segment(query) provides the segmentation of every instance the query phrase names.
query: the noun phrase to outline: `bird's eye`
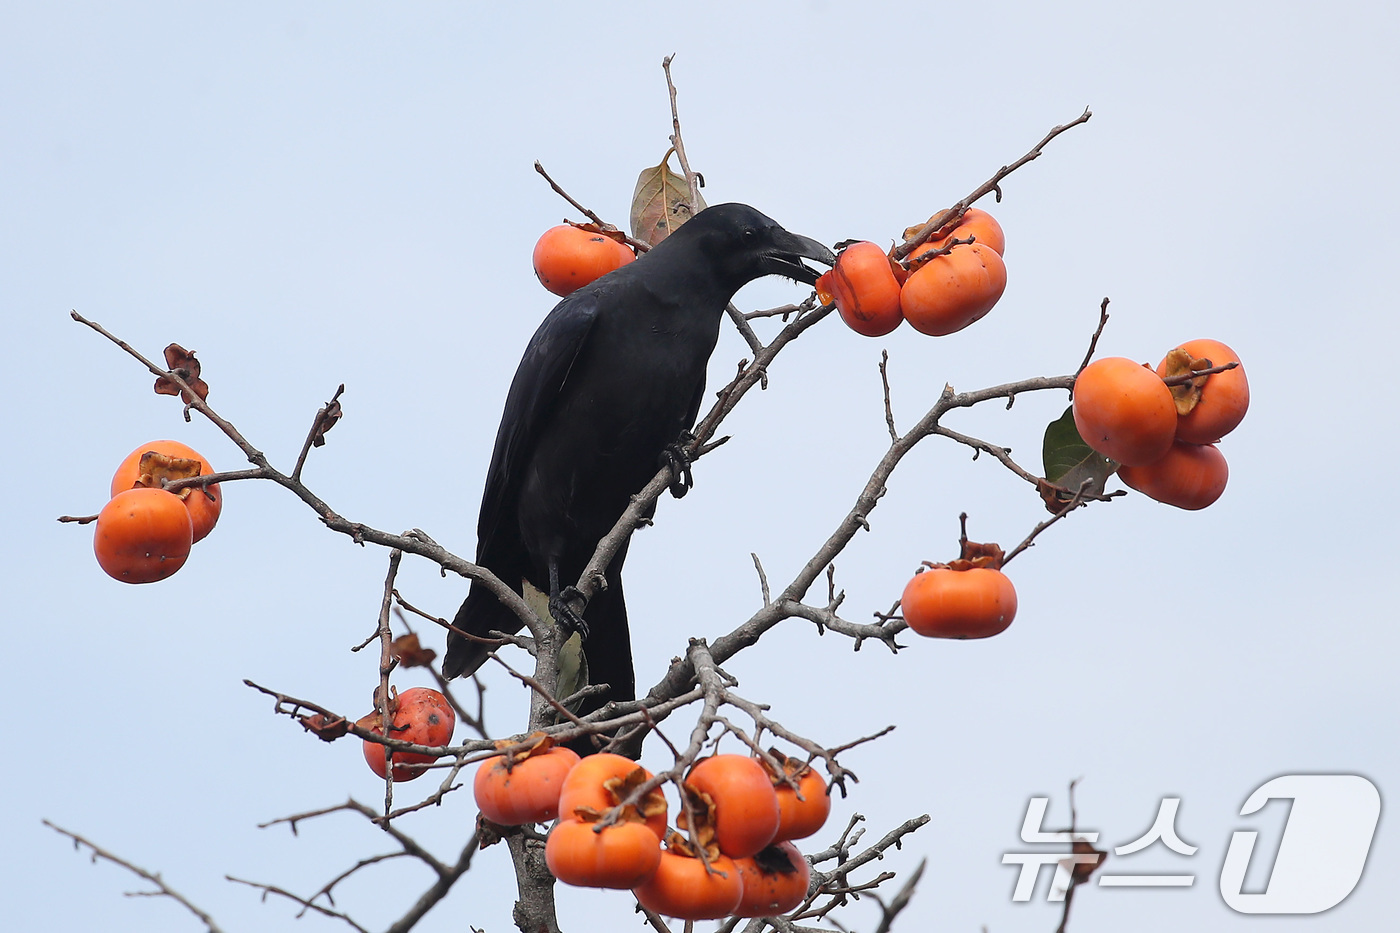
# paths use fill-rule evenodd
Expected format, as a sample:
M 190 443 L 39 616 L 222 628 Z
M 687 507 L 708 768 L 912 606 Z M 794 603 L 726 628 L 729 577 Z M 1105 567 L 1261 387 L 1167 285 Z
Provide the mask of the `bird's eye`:
M 745 246 L 754 244 L 758 238 L 758 232 L 753 228 L 745 228 L 741 234 L 741 240 Z

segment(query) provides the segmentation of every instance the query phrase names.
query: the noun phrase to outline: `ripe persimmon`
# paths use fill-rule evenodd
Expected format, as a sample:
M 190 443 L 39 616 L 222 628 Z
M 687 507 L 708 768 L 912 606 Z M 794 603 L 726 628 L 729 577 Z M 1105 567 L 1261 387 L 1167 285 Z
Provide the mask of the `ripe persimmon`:
M 1223 492 L 1228 480 L 1228 466 L 1225 458 L 1214 445 L 1196 445 L 1177 441 L 1165 455 L 1152 463 L 1134 467 L 1126 466 L 1119 468 L 1118 475 L 1126 485 L 1160 502 L 1189 510 L 1199 510 L 1215 502 Z
M 1240 365 L 1232 369 L 1195 378 L 1186 385 L 1171 387 L 1179 416 L 1176 433 L 1177 440 L 1193 444 L 1209 444 L 1217 441 L 1238 426 L 1244 417 L 1249 405 L 1249 389 L 1244 367 Z M 1158 365 L 1157 372 L 1162 378 L 1239 361 L 1238 355 L 1227 345 L 1211 339 L 1199 339 L 1185 343 L 1168 354 Z
M 400 692 L 391 704 L 392 722 L 388 737 L 424 746 L 443 746 L 449 744 L 455 727 L 455 712 L 443 694 L 430 688 L 416 687 Z M 436 756 L 395 750 L 392 755 L 394 781 L 399 782 L 416 779 L 426 772 L 426 766 L 436 760 Z M 367 740 L 362 742 L 364 755 L 371 770 L 382 779 L 385 775 L 387 746 Z M 360 724 L 380 735 L 384 734 L 380 712 L 376 711 L 360 720 Z
M 1073 392 L 1073 418 L 1080 436 L 1089 447 L 1106 457 L 1133 466 L 1148 464 L 1162 457 L 1171 447 L 1177 431 L 1177 411 L 1170 389 L 1154 371 L 1123 357 L 1108 357 L 1091 362 L 1077 377 Z
M 619 805 L 633 787 L 651 779 L 652 774 L 632 759 L 609 753 L 599 753 L 582 758 L 569 772 L 562 782 L 558 803 L 558 814 L 564 819 L 601 815 Z M 667 808 L 664 796 L 659 788 L 648 793 L 635 813 L 653 833 L 658 842 L 666 836 Z
M 552 874 L 559 880 L 574 886 L 616 889 L 630 889 L 643 882 L 655 872 L 662 856 L 659 838 L 643 823 L 622 821 L 598 830 L 596 822 L 562 819 L 550 831 L 545 848 L 546 862 Z
M 952 238 L 964 240 L 973 238 L 975 243 L 988 246 L 1003 257 L 1005 252 L 1005 236 L 1000 224 L 988 213 L 980 209 L 973 207 L 967 209 L 960 220 L 950 228 L 947 224 L 918 249 L 937 249 L 945 247 Z
M 777 794 L 767 771 L 755 759 L 745 755 L 719 754 L 701 760 L 694 765 L 683 781 L 686 786 L 709 796 L 712 800 L 716 842 L 723 853 L 735 858 L 750 856 L 770 844 L 779 828 L 780 810 Z
M 810 881 L 810 865 L 791 842 L 784 841 L 775 843 L 751 857 L 735 860 L 743 882 L 743 894 L 739 905 L 733 912 L 734 916 L 749 917 L 775 916 L 789 912 L 801 904 L 807 895 Z
M 935 566 L 914 576 L 905 587 L 901 600 L 903 618 L 912 630 L 923 636 L 966 639 L 991 637 L 1003 631 L 1013 622 L 1017 609 L 1017 597 L 1011 581 L 999 570 L 986 567 L 955 569 L 945 566 Z
M 637 258 L 630 248 L 605 234 L 565 224 L 548 229 L 538 240 L 533 253 L 533 266 L 538 279 L 548 290 L 562 297 Z
M 840 253 L 832 270 L 823 276 L 822 290 L 829 290 L 842 319 L 851 329 L 864 336 L 875 337 L 886 335 L 896 329 L 903 321 L 900 305 L 901 287 L 888 256 L 878 245 L 867 240 L 847 245 Z
M 708 869 L 701 859 L 674 849 L 663 851 L 655 871 L 644 881 L 632 889 L 640 904 L 657 913 L 684 920 L 699 920 L 716 919 L 731 915 L 739 906 L 743 893 L 743 881 L 738 867 L 732 858 L 722 854 L 711 857 Z
M 508 762 L 504 754 L 481 762 L 474 779 L 474 797 L 483 816 L 499 825 L 517 825 L 548 821 L 557 817 L 560 792 L 564 778 L 580 760 L 576 753 L 565 747 L 552 747 L 533 753 L 528 757 Z
M 180 569 L 188 558 L 193 540 L 193 527 L 188 510 L 177 496 L 162 489 L 140 487 L 119 492 L 103 507 L 97 518 L 94 537 L 94 550 L 98 563 L 109 576 L 126 583 L 149 583 L 167 578 Z
M 798 783 L 797 789 L 773 776 L 774 785 L 779 805 L 779 825 L 775 838 L 775 842 L 809 837 L 821 829 L 830 813 L 831 800 L 825 780 L 820 773 L 808 765 L 795 759 L 784 760 L 784 768 Z
M 188 446 L 173 440 L 157 440 L 142 445 L 132 452 L 121 462 L 111 481 L 111 495 L 140 486 L 160 487 L 162 478 L 171 480 L 211 474 L 215 471 L 203 456 Z M 199 542 L 212 530 L 220 515 L 223 497 L 218 483 L 202 488 L 188 487 L 173 493 L 182 500 L 189 511 L 193 526 L 193 541 Z M 197 467 L 185 461 L 193 461 Z
M 974 244 L 954 246 L 949 253 L 929 259 L 910 275 L 903 285 L 900 300 L 903 315 L 916 330 L 932 336 L 945 336 L 965 328 L 988 313 L 1003 294 L 1007 281 L 1006 267 L 999 254 L 989 246 Z

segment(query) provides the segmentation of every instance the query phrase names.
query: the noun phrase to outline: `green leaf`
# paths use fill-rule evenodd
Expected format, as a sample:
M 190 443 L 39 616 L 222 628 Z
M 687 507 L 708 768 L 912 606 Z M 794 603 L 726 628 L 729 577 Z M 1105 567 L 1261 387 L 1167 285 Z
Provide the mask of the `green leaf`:
M 1071 405 L 1060 417 L 1046 427 L 1043 444 L 1044 478 L 1049 482 L 1074 492 L 1087 479 L 1091 480 L 1087 493 L 1102 494 L 1108 477 L 1116 471 L 1117 464 L 1094 451 L 1081 437 L 1074 422 Z
M 703 197 L 699 197 L 697 205 L 691 205 L 689 187 L 684 176 L 671 171 L 668 161 L 675 148 L 670 148 L 658 165 L 643 170 L 638 178 L 631 205 L 630 224 L 633 237 L 654 246 L 706 206 Z

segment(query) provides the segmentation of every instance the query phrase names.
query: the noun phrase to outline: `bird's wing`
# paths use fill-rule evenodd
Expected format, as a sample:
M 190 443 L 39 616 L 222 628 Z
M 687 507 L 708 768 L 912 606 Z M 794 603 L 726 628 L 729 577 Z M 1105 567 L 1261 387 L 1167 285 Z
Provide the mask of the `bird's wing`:
M 485 484 L 478 524 L 478 560 L 487 561 L 499 534 L 513 541 L 516 531 L 501 527 L 502 517 L 515 515 L 515 501 L 525 466 L 541 427 L 545 422 L 598 315 L 600 307 L 599 291 L 586 287 L 561 301 L 542 322 L 527 346 L 508 393 Z

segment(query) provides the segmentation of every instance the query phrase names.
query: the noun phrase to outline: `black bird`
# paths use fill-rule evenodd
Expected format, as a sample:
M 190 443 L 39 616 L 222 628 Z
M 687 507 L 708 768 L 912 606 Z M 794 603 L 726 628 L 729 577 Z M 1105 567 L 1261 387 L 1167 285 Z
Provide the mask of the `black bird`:
M 627 552 L 624 545 L 605 572 L 607 586 L 591 599 L 581 620 L 567 606 L 568 586 L 577 581 L 599 542 L 668 456 L 674 456 L 682 433 L 693 426 L 704 396 L 706 369 L 729 301 L 744 284 L 771 273 L 812 285 L 819 274 L 801 262 L 802 258 L 833 264 L 833 252 L 816 241 L 793 234 L 750 206 L 734 203 L 706 208 L 637 260 L 572 293 L 555 306 L 531 338 L 509 390 L 485 484 L 478 524 L 477 562 L 520 591 L 522 578 L 549 596 L 554 619 L 583 635 L 590 683 L 611 685 L 610 693 L 587 704 L 586 709 L 635 696 L 631 648 L 620 573 Z M 469 633 L 518 632 L 522 622 L 485 587 L 474 582 L 452 624 Z M 442 671 L 448 679 L 478 670 L 491 648 L 450 632 Z

